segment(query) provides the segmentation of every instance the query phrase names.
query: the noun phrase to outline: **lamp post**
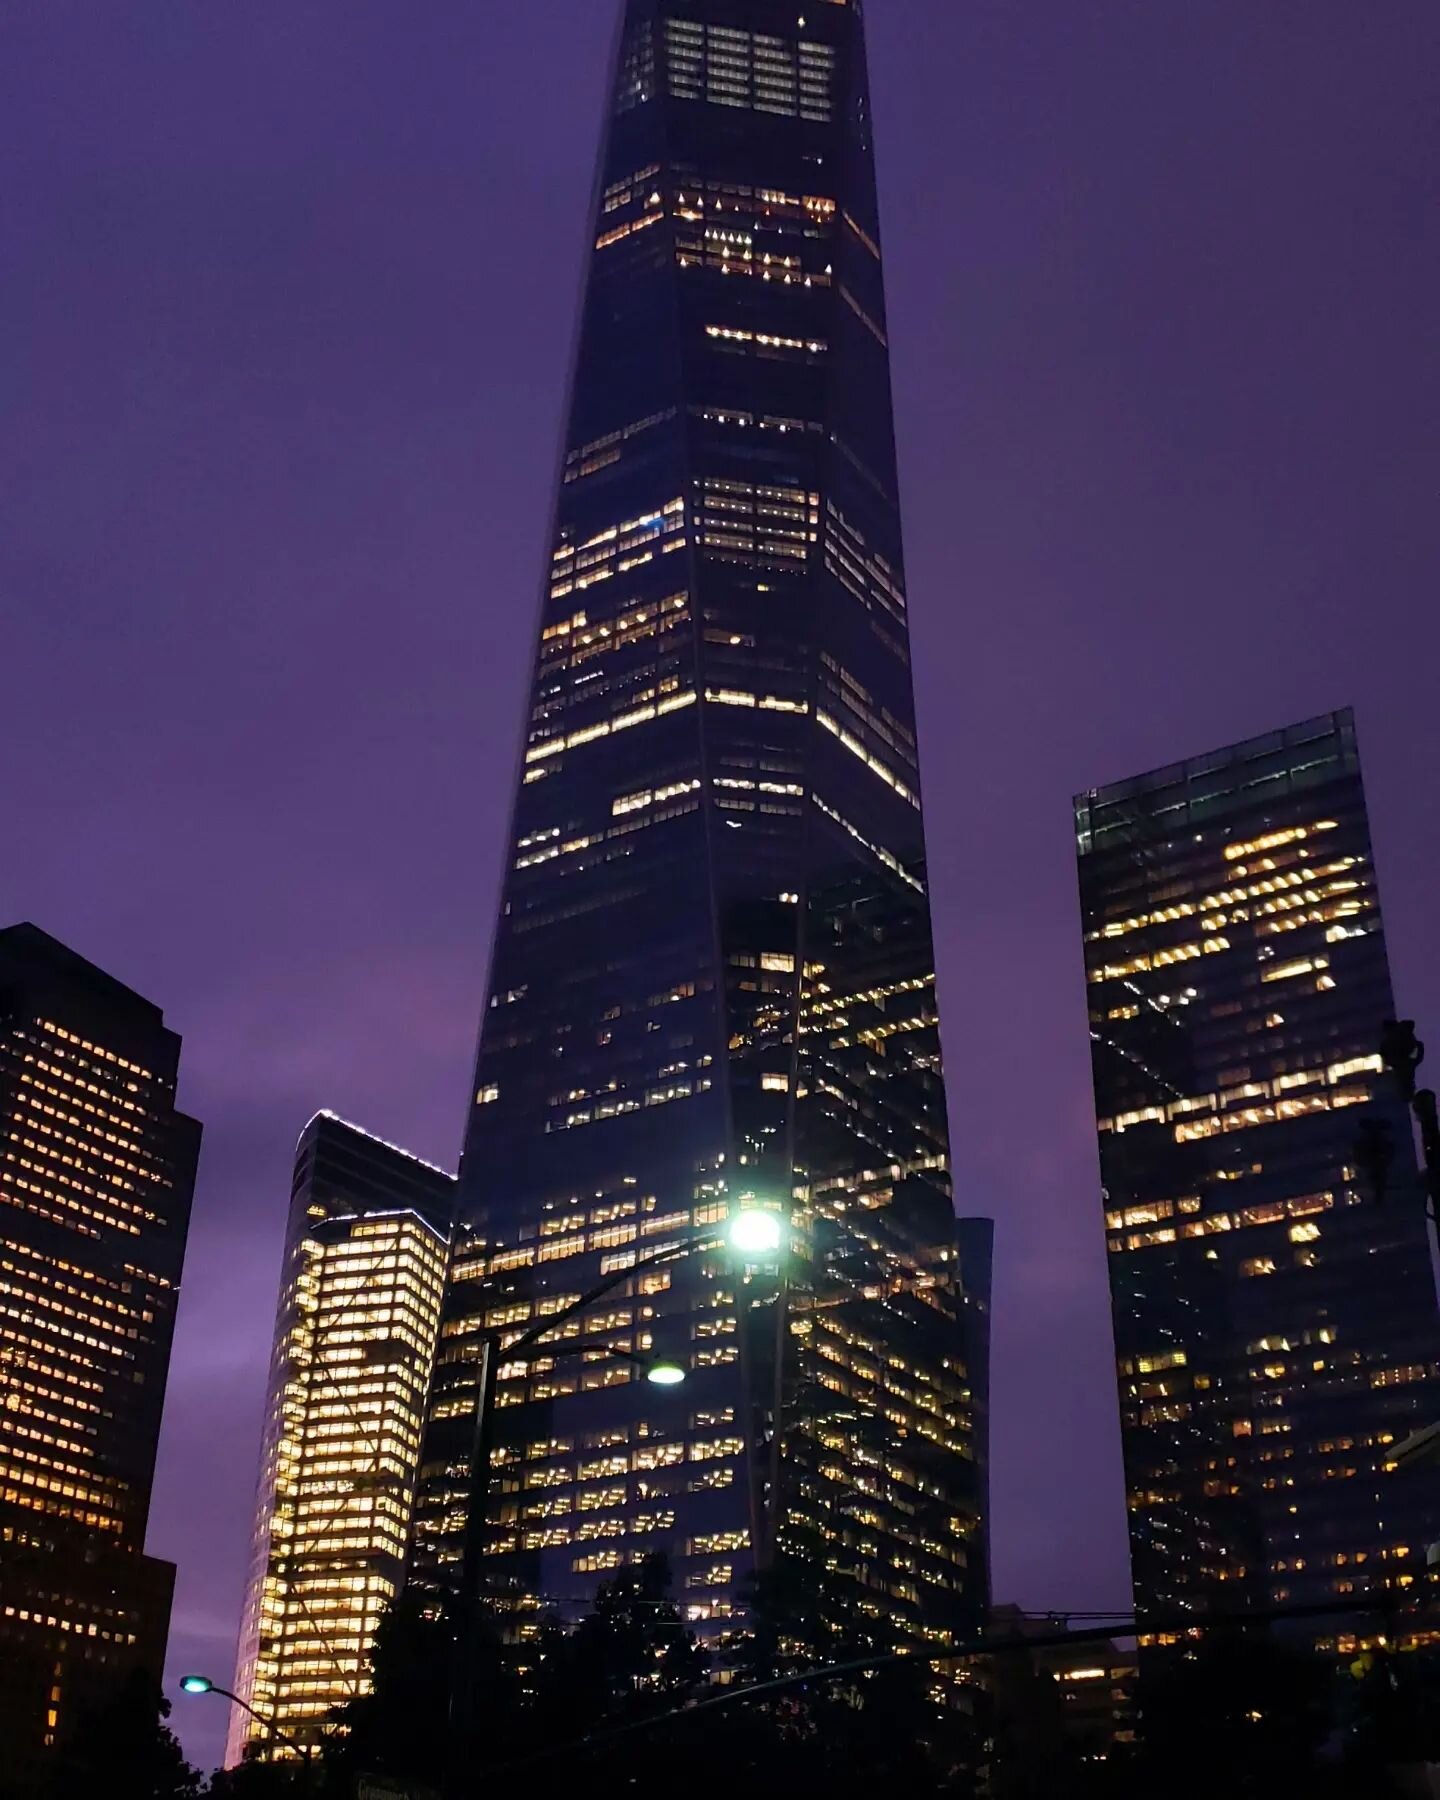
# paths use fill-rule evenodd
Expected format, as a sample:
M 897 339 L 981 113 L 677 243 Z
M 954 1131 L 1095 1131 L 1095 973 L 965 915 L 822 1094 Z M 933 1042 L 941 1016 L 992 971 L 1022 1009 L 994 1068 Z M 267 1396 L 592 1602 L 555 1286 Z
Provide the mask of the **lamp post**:
M 642 1271 L 726 1246 L 745 1259 L 767 1259 L 782 1254 L 788 1232 L 784 1219 L 768 1208 L 743 1206 L 731 1213 L 723 1237 L 705 1236 L 662 1248 L 605 1277 L 568 1305 L 507 1343 L 501 1331 L 487 1331 L 481 1342 L 472 1437 L 468 1462 L 468 1491 L 459 1576 L 459 1607 L 449 1702 L 449 1751 L 445 1792 L 452 1797 L 460 1792 L 466 1725 L 478 1663 L 480 1612 L 480 1577 L 494 1449 L 493 1427 L 499 1362 L 528 1362 L 539 1356 L 602 1352 L 643 1368 L 647 1380 L 658 1386 L 679 1385 L 687 1376 L 682 1364 L 666 1359 L 652 1359 L 602 1343 L 544 1344 L 542 1340 Z
M 1387 1020 L 1382 1031 L 1380 1049 L 1382 1060 L 1395 1080 L 1402 1098 L 1414 1115 L 1419 1129 L 1422 1151 L 1422 1173 L 1427 1199 L 1427 1210 L 1432 1220 L 1440 1224 L 1440 1115 L 1437 1111 L 1437 1097 L 1433 1089 L 1417 1089 L 1416 1077 L 1425 1053 L 1424 1043 L 1417 1038 L 1414 1021 L 1409 1020 Z
M 1437 1115 L 1437 1098 L 1432 1088 L 1417 1089 L 1417 1073 L 1426 1053 L 1424 1043 L 1417 1037 L 1414 1020 L 1385 1020 L 1380 1037 L 1380 1058 L 1418 1125 L 1421 1144 L 1421 1174 L 1427 1217 L 1440 1229 L 1440 1119 Z M 1440 1422 L 1418 1428 L 1391 1451 L 1384 1466 L 1390 1471 L 1432 1466 L 1440 1459 Z M 1428 1577 L 1440 1566 L 1440 1541 L 1427 1545 L 1426 1566 Z M 1378 1190 L 1383 1198 L 1385 1176 L 1394 1151 L 1387 1145 L 1380 1153 L 1384 1165 Z
M 203 1675 L 189 1674 L 180 1677 L 179 1686 L 185 1694 L 194 1696 L 214 1693 L 240 1707 L 261 1725 L 273 1745 L 277 1740 L 288 1744 L 303 1761 L 308 1787 L 314 1748 L 312 1743 L 302 1742 L 280 1727 L 276 1719 L 262 1714 L 249 1703 L 233 1692 Z

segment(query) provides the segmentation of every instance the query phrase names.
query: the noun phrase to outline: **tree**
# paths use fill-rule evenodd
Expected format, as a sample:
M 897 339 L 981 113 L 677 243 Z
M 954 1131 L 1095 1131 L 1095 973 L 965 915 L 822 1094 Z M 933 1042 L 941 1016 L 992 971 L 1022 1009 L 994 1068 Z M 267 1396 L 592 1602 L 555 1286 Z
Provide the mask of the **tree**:
M 1240 1800 L 1278 1800 L 1296 1792 L 1323 1793 L 1330 1774 L 1322 1751 L 1333 1730 L 1333 1666 L 1307 1647 L 1287 1644 L 1262 1629 L 1212 1629 L 1197 1650 L 1151 1654 L 1141 1673 L 1141 1746 L 1129 1776 L 1136 1794 L 1164 1791 L 1168 1800 L 1211 1800 L 1218 1791 Z
M 588 1800 L 612 1800 L 672 1786 L 681 1767 L 689 1800 L 744 1790 L 746 1800 L 792 1800 L 797 1790 L 823 1785 L 828 1800 L 873 1799 L 877 1785 L 904 1788 L 908 1797 L 973 1791 L 967 1773 L 976 1760 L 974 1724 L 962 1694 L 926 1664 L 900 1665 L 806 1685 L 773 1698 L 712 1707 L 725 1688 L 712 1680 L 714 1660 L 682 1619 L 666 1558 L 656 1555 L 622 1568 L 600 1587 L 590 1612 L 574 1626 L 546 1619 L 534 1639 L 507 1644 L 493 1620 L 483 1622 L 473 1666 L 468 1733 L 459 1758 L 476 1795 L 518 1783 L 583 1789 Z M 454 1640 L 451 1625 L 426 1596 L 406 1595 L 386 1614 L 375 1644 L 372 1692 L 341 1710 L 325 1759 L 327 1782 L 367 1773 L 433 1789 L 442 1787 L 452 1745 L 449 1716 Z M 814 1666 L 800 1635 L 817 1623 L 813 1593 L 788 1579 L 763 1585 L 748 1628 L 726 1659 L 731 1684 L 741 1686 Z M 848 1649 L 845 1638 L 827 1621 L 825 1646 L 838 1655 Z M 270 1800 L 270 1793 L 236 1788 L 234 1800 Z M 850 1638 L 848 1648 L 874 1654 L 874 1642 Z
M 326 1768 L 400 1777 L 438 1788 L 443 1779 L 449 1738 L 449 1710 L 455 1638 L 452 1619 L 427 1596 L 406 1589 L 380 1618 L 372 1653 L 371 1690 L 337 1711 L 334 1737 L 323 1749 Z M 489 1707 L 478 1692 L 471 1710 L 480 1715 L 499 1710 L 492 1694 Z M 487 1650 L 497 1649 L 487 1633 Z
M 202 1792 L 200 1772 L 187 1763 L 179 1744 L 166 1723 L 172 1708 L 157 1683 L 146 1671 L 135 1670 L 110 1699 L 92 1709 L 65 1747 L 52 1789 L 56 1800 L 93 1800 L 102 1795 L 108 1800 L 195 1800 Z
M 645 1786 L 645 1770 L 663 1770 L 671 1753 L 667 1734 L 627 1729 L 693 1702 L 706 1680 L 710 1659 L 685 1625 L 671 1597 L 672 1576 L 665 1556 L 652 1555 L 622 1569 L 598 1591 L 592 1612 L 570 1631 L 552 1622 L 542 1632 L 538 1653 L 526 1677 L 525 1732 L 534 1748 L 577 1741 L 576 1758 L 584 1766 L 587 1791 L 602 1794 L 619 1787 Z M 588 1735 L 598 1741 L 581 1749 L 577 1742 Z M 605 1735 L 618 1730 L 626 1734 L 612 1739 Z
M 252 1746 L 247 1749 L 243 1761 L 234 1768 L 214 1771 L 206 1790 L 207 1800 L 320 1800 L 322 1768 L 308 1767 L 295 1760 L 270 1760 Z
M 723 1765 L 742 1768 L 750 1795 L 790 1795 L 798 1786 L 823 1786 L 828 1796 L 873 1795 L 876 1786 L 894 1785 L 913 1795 L 971 1792 L 980 1758 L 982 1696 L 974 1685 L 941 1667 L 916 1659 L 786 1687 L 772 1699 L 763 1695 L 695 1723 L 690 1737 L 724 1749 Z M 727 1657 L 741 1686 L 798 1676 L 819 1666 L 883 1657 L 897 1646 L 884 1618 L 861 1619 L 817 1573 L 815 1561 L 796 1555 L 756 1578 L 751 1589 L 746 1630 L 737 1636 Z
M 1344 1792 L 1372 1800 L 1428 1791 L 1425 1766 L 1440 1762 L 1440 1659 L 1432 1647 L 1396 1652 L 1380 1649 L 1361 1654 L 1342 1671 L 1339 1681 L 1343 1747 Z

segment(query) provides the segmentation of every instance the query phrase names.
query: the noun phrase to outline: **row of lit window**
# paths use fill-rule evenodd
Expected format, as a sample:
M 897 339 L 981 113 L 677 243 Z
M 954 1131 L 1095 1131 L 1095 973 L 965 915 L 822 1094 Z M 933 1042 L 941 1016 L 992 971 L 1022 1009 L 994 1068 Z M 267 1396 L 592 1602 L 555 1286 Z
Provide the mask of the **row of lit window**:
M 1380 1073 L 1382 1063 L 1378 1053 L 1346 1058 L 1325 1067 L 1294 1071 L 1278 1075 L 1269 1081 L 1249 1081 L 1210 1093 L 1181 1097 L 1162 1106 L 1153 1105 L 1097 1121 L 1097 1130 L 1121 1132 L 1143 1123 L 1170 1122 L 1185 1115 L 1224 1110 L 1246 1101 L 1276 1098 L 1300 1088 L 1325 1084 L 1337 1086 L 1357 1073 Z
M 611 618 L 591 621 L 584 610 L 548 628 L 542 639 L 541 664 L 572 671 L 597 658 L 607 656 L 641 642 L 676 631 L 690 619 L 688 597 L 683 593 L 628 608 Z M 587 684 L 593 679 L 587 672 Z
M 76 1138 L 30 1115 L 14 1124 L 9 1134 L 10 1143 L 33 1152 L 33 1157 L 18 1155 L 8 1147 L 3 1159 L 46 1179 L 42 1191 L 51 1193 L 57 1202 L 74 1207 L 74 1194 L 85 1195 L 135 1218 L 154 1223 L 159 1216 L 143 1205 L 125 1200 L 122 1196 L 172 1185 L 168 1180 L 153 1180 L 138 1169 L 140 1183 L 110 1170 L 125 1167 L 123 1159 L 94 1152 Z M 73 1146 L 80 1154 L 65 1154 L 44 1138 Z M 84 1176 L 104 1181 L 103 1191 Z M 111 1215 L 94 1212 L 91 1216 L 107 1218 Z M 121 1220 L 122 1228 L 134 1229 Z M 29 1136 L 32 1129 L 40 1136 Z
M 1311 882 L 1319 877 L 1340 872 L 1358 865 L 1358 858 L 1350 856 L 1319 869 L 1308 867 L 1282 872 L 1252 882 L 1244 887 L 1219 891 L 1195 901 L 1177 899 L 1148 911 L 1107 923 L 1103 928 L 1086 932 L 1086 942 L 1117 937 L 1141 929 L 1213 911 Z
M 86 1055 L 114 1065 L 149 1082 L 158 1082 L 160 1078 L 141 1065 L 130 1061 L 117 1053 L 72 1032 L 55 1022 L 42 1018 L 35 1021 L 37 1027 L 57 1040 Z
M 26 1057 L 18 1078 L 19 1098 L 35 1108 L 87 1132 L 90 1136 L 108 1143 L 120 1144 L 133 1153 L 142 1152 L 155 1118 L 146 1110 L 107 1095 L 106 1090 L 71 1081 L 52 1082 L 40 1079 L 30 1068 L 48 1068 L 40 1058 Z M 31 1099 L 34 1094 L 42 1094 L 78 1110 L 62 1111 Z M 104 1106 L 78 1098 L 79 1093 L 93 1091 L 108 1101 Z M 127 1110 L 142 1113 L 141 1121 L 133 1122 L 121 1115 Z

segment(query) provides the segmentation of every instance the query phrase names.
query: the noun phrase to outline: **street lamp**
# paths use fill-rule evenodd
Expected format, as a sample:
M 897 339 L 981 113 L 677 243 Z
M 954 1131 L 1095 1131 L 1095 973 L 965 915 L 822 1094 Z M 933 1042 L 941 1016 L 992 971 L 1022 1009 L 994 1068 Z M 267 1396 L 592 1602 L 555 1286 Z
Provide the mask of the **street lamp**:
M 187 1695 L 215 1694 L 240 1707 L 261 1725 L 273 1744 L 278 1740 L 290 1746 L 302 1759 L 308 1775 L 313 1753 L 314 1744 L 302 1742 L 280 1727 L 276 1719 L 261 1714 L 251 1704 L 206 1676 L 192 1673 L 182 1676 L 179 1681 L 180 1688 Z
M 1440 1226 L 1440 1110 L 1434 1090 L 1417 1088 L 1418 1069 L 1425 1056 L 1425 1044 L 1417 1037 L 1414 1022 L 1409 1020 L 1387 1020 L 1382 1029 L 1380 1051 L 1383 1063 L 1394 1079 L 1402 1099 L 1413 1113 L 1419 1128 L 1422 1151 L 1422 1174 L 1429 1216 Z
M 749 1256 L 771 1256 L 781 1249 L 785 1235 L 783 1222 L 776 1212 L 758 1207 L 744 1207 L 732 1214 L 728 1222 L 726 1234 L 729 1245 L 733 1250 Z

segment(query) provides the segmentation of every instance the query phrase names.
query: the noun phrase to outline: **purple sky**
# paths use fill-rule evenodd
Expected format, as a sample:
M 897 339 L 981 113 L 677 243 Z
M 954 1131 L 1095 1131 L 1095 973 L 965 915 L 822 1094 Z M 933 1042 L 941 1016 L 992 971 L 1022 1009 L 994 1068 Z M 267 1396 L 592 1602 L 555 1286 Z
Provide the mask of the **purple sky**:
M 28 916 L 161 1003 L 185 1039 L 181 1098 L 207 1127 L 150 1546 L 180 1563 L 171 1662 L 229 1676 L 289 1165 L 298 1128 L 322 1104 L 449 1165 L 458 1149 L 528 656 L 613 0 L 248 0 L 244 6 L 21 0 L 0 9 L 0 695 L 10 762 L 0 789 L 0 922 Z M 1068 805 L 1071 792 L 1349 701 L 1359 709 L 1397 984 L 1440 1042 L 1435 771 L 1440 740 L 1440 381 L 1435 0 L 871 0 L 872 60 L 957 1184 L 963 1208 L 997 1215 L 994 1526 L 998 1594 L 1035 1606 L 1119 1607 L 1128 1595 Z M 191 1755 L 217 1758 L 223 1707 L 179 1703 Z

